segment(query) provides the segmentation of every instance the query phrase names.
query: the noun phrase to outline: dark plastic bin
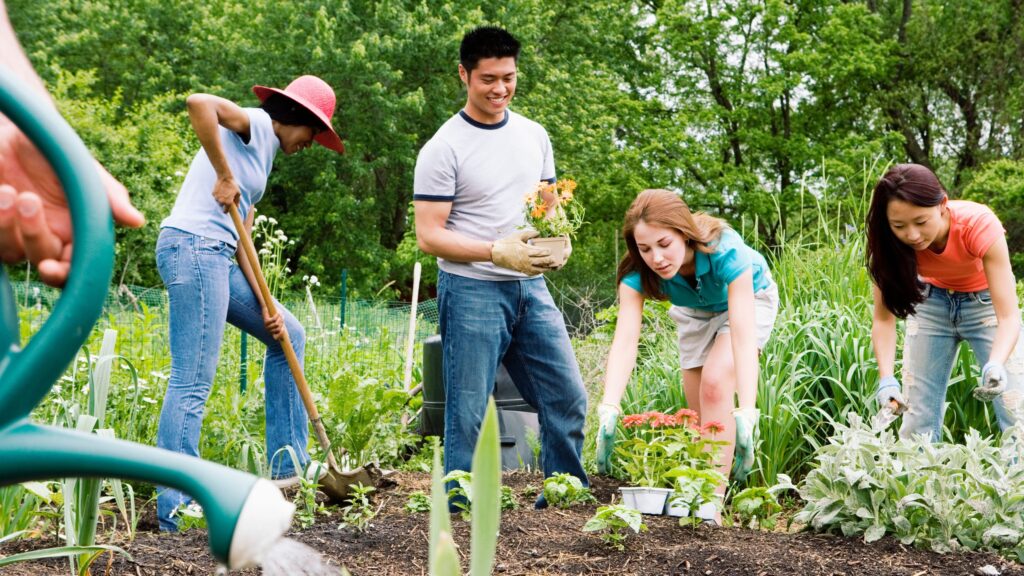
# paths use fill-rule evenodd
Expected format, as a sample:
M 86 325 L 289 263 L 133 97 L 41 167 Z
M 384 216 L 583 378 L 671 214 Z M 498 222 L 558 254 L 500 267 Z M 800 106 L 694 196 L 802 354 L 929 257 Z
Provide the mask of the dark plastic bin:
M 527 436 L 532 436 L 535 442 L 539 443 L 539 425 L 536 412 L 523 398 L 503 365 L 499 365 L 493 394 L 498 412 L 502 452 L 502 464 L 505 469 L 516 469 L 528 467 L 538 470 L 539 466 Z M 444 438 L 445 392 L 443 374 L 443 353 L 440 335 L 432 335 L 423 343 L 423 407 L 419 420 L 419 430 L 422 435 L 432 435 Z

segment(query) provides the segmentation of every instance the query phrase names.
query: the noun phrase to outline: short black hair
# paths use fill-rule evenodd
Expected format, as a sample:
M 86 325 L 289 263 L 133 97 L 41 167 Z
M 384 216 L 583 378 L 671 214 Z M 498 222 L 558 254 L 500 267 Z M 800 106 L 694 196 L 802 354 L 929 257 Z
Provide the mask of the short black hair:
M 284 125 L 301 126 L 306 126 L 323 130 L 327 129 L 323 122 L 312 112 L 302 105 L 284 95 L 272 93 L 260 106 L 272 119 Z
M 506 30 L 493 26 L 483 26 L 476 28 L 465 34 L 460 45 L 460 63 L 468 73 L 475 69 L 481 59 L 488 58 L 502 58 L 511 57 L 518 61 L 521 48 L 520 42 Z

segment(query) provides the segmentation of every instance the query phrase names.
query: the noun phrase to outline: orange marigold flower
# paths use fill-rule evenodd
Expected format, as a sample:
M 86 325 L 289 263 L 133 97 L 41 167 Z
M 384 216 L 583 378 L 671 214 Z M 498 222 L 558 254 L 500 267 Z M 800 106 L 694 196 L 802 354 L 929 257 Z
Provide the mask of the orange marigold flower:
M 531 212 L 531 216 L 535 218 L 539 218 L 545 215 L 548 208 L 542 198 L 536 202 Z

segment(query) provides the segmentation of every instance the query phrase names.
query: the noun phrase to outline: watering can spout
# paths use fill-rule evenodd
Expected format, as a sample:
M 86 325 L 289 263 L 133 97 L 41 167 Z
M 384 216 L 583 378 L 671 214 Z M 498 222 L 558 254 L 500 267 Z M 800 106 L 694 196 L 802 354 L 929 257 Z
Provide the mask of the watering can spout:
M 272 482 L 261 478 L 255 482 L 244 503 L 235 525 L 228 552 L 229 559 L 228 566 L 233 569 L 250 567 L 261 563 L 265 555 L 289 528 L 295 508 L 294 504 L 286 500 L 279 489 Z
M 289 527 L 295 508 L 270 481 L 227 467 L 193 457 L 135 443 L 83 434 L 70 430 L 38 425 L 22 420 L 0 431 L 0 452 L 4 458 L 4 466 L 0 468 L 0 485 L 29 481 L 65 477 L 113 477 L 140 480 L 173 487 L 189 494 L 202 506 L 208 527 L 211 552 L 217 560 L 232 569 L 254 566 L 261 562 L 264 555 Z

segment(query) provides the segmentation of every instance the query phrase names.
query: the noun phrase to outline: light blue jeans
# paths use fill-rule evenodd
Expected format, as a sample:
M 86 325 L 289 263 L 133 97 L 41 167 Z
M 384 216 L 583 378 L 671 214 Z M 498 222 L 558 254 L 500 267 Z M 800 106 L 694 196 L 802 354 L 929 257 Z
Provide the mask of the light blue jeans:
M 445 472 L 470 469 L 473 453 L 488 400 L 493 391 L 499 362 L 503 362 L 512 380 L 528 404 L 537 410 L 540 427 L 541 461 L 545 477 L 558 473 L 569 473 L 588 483 L 581 459 L 587 398 L 577 362 L 570 343 L 563 317 L 550 296 L 543 277 L 506 281 L 479 280 L 439 271 L 438 282 L 439 318 L 443 349 L 443 369 L 446 395 L 444 453 Z
M 303 467 L 307 463 L 308 417 L 292 376 L 282 347 L 265 328 L 259 302 L 243 273 L 234 261 L 235 249 L 223 242 L 164 227 L 159 235 L 156 251 L 157 268 L 169 294 L 171 372 L 161 412 L 157 438 L 157 447 L 197 457 L 201 427 L 206 403 L 213 383 L 226 321 L 257 338 L 267 346 L 264 368 L 267 458 L 272 458 L 272 476 L 278 478 L 296 474 L 292 460 L 286 453 L 277 454 L 279 449 L 291 446 Z M 169 514 L 180 505 L 191 501 L 187 494 L 162 486 L 158 491 L 157 505 L 160 529 L 175 530 L 178 522 Z M 300 364 L 304 354 L 305 335 L 302 327 L 292 314 L 278 304 Z
M 905 396 L 909 409 L 903 418 L 899 436 L 906 438 L 925 433 L 934 441 L 941 441 L 946 392 L 957 348 L 962 341 L 968 341 L 979 364 L 988 362 L 997 326 L 997 320 L 989 291 L 969 292 L 954 292 L 926 284 L 926 298 L 907 319 L 903 356 L 903 383 Z M 1024 336 L 1020 336 L 1006 364 L 1009 380 L 1006 391 L 992 402 L 1000 429 L 1004 430 L 1014 423 L 1024 388 Z

